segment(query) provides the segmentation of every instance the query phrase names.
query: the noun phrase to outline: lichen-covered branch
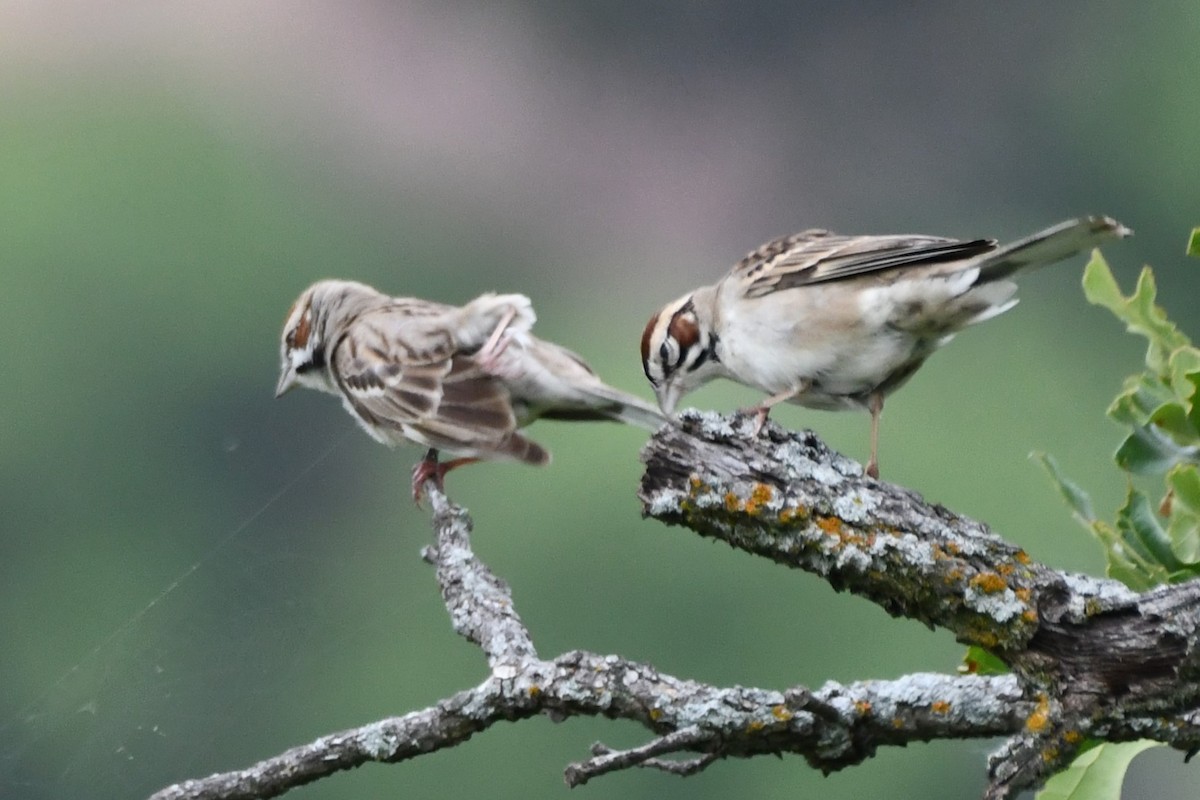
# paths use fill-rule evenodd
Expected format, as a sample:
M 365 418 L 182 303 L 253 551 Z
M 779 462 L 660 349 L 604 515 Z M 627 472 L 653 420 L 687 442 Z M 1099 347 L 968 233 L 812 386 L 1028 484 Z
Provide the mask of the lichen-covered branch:
M 181 783 L 158 792 L 152 800 L 265 798 L 370 761 L 396 762 L 462 743 L 495 723 L 546 714 L 559 722 L 576 715 L 634 721 L 651 733 L 645 744 L 619 751 L 597 742 L 588 757 L 566 767 L 565 781 L 573 787 L 615 770 L 644 767 L 690 776 L 725 758 L 792 753 L 826 773 L 862 762 L 884 746 L 946 738 L 1011 737 L 988 763 L 988 800 L 1013 797 L 1065 763 L 1087 737 L 1118 741 L 1148 737 L 1188 751 L 1200 748 L 1200 692 L 1196 646 L 1200 617 L 1200 583 L 1174 586 L 1138 595 L 1113 582 L 1061 573 L 1039 564 L 980 524 L 928 503 L 908 490 L 865 478 L 859 466 L 830 451 L 811 433 L 789 433 L 768 424 L 761 437 L 751 437 L 743 420 L 688 412 L 680 428 L 664 427 L 647 446 L 641 495 L 648 514 L 796 568 L 808 570 L 897 614 L 951 630 L 962 641 L 985 646 L 1005 659 L 1014 673 L 1001 676 L 916 674 L 893 680 L 779 689 L 718 687 L 661 673 L 651 665 L 578 650 L 548 660 L 539 656 L 504 583 L 473 555 L 469 517 L 432 484 L 426 486 L 434 511 L 435 544 L 426 549 L 455 631 L 484 651 L 490 673 L 481 684 L 424 709 L 318 739 L 245 769 Z
M 866 597 L 892 613 L 951 630 L 960 641 L 990 649 L 1010 664 L 1036 709 L 1022 732 L 992 759 L 990 797 L 1008 797 L 1039 782 L 1068 760 L 1087 736 L 1112 740 L 1152 738 L 1189 751 L 1200 743 L 1190 719 L 1200 703 L 1197 638 L 1200 631 L 1200 582 L 1171 586 L 1138 595 L 1117 582 L 1062 573 L 1033 561 L 1026 553 L 1000 539 L 984 525 L 927 502 L 909 490 L 865 477 L 859 465 L 827 449 L 812 432 L 790 432 L 770 424 L 755 438 L 747 418 L 686 411 L 678 428 L 661 429 L 642 452 L 647 466 L 640 493 L 647 514 L 787 565 L 819 574 L 835 587 Z

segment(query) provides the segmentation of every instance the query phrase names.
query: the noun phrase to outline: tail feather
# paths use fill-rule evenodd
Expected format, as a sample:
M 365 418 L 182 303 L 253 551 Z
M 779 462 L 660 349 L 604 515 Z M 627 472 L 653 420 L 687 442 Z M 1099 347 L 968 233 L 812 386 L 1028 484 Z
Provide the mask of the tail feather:
M 1092 216 L 1064 222 L 997 249 L 981 257 L 976 263 L 980 270 L 979 283 L 1002 280 L 1019 271 L 1050 265 L 1112 239 L 1125 238 L 1133 232 L 1118 221 L 1106 216 Z
M 623 398 L 616 407 L 615 412 L 611 415 L 613 419 L 640 427 L 646 430 L 655 431 L 669 421 L 658 408 L 634 396 L 623 393 L 619 393 Z
M 548 464 L 551 459 L 550 453 L 537 443 L 518 432 L 514 432 L 499 443 L 492 452 L 496 456 L 507 458 L 535 466 L 542 466 Z
M 670 421 L 659 409 L 637 397 L 597 381 L 595 385 L 588 386 L 580 391 L 582 404 L 543 409 L 538 416 L 545 419 L 573 421 L 613 421 L 627 423 L 653 432 Z

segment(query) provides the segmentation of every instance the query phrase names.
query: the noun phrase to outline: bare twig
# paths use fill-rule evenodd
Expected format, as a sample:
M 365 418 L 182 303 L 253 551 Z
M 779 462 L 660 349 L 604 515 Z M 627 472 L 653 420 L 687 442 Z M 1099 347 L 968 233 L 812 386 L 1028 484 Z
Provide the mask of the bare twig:
M 585 784 L 592 778 L 614 771 L 645 765 L 656 756 L 686 750 L 693 750 L 714 741 L 713 735 L 693 726 L 667 734 L 638 747 L 625 750 L 613 750 L 602 746 L 593 748 L 594 758 L 567 766 L 564 775 L 567 785 L 573 787 Z

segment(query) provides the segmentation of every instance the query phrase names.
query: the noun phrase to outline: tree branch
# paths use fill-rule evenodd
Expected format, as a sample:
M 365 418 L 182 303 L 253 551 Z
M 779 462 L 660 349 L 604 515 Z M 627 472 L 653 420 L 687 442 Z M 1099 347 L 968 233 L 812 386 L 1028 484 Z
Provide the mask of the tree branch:
M 1120 741 L 1150 737 L 1188 751 L 1198 746 L 1192 713 L 1200 703 L 1196 648 L 1200 626 L 1200 582 L 1166 586 L 1138 595 L 1115 581 L 1059 572 L 1036 562 L 983 525 L 925 501 L 913 491 L 867 478 L 859 465 L 829 450 L 811 431 L 788 432 L 770 423 L 754 438 L 748 419 L 685 411 L 680 427 L 660 430 L 642 454 L 647 466 L 640 492 L 646 514 L 825 578 L 835 588 L 864 596 L 890 612 L 950 630 L 962 642 L 986 647 L 1007 662 L 1037 706 L 1022 732 L 991 759 L 989 797 L 1008 797 L 1036 785 L 1070 760 L 1086 736 Z
M 645 766 L 687 776 L 725 758 L 794 752 L 825 773 L 862 762 L 882 746 L 946 738 L 1012 737 L 989 763 L 988 798 L 1007 798 L 1040 782 L 1073 754 L 1085 736 L 1117 741 L 1150 737 L 1188 751 L 1200 746 L 1200 689 L 1195 681 L 1200 586 L 1180 585 L 1138 595 L 1111 581 L 1064 574 L 1040 565 L 975 522 L 925 503 L 915 492 L 864 478 L 860 466 L 831 452 L 810 433 L 787 433 L 769 424 L 760 438 L 749 438 L 742 420 L 688 412 L 680 428 L 665 426 L 647 446 L 641 494 L 647 514 L 791 566 L 812 572 L 889 610 L 952 631 L 962 641 L 985 646 L 1003 657 L 1015 672 L 1001 676 L 916 674 L 897 679 L 779 690 L 713 686 L 660 673 L 652 665 L 578 650 L 547 660 L 539 657 L 506 586 L 470 550 L 470 517 L 430 484 L 435 544 L 426 548 L 455 631 L 484 650 L 490 671 L 486 681 L 427 708 L 318 739 L 245 769 L 176 784 L 153 795 L 153 800 L 264 798 L 369 761 L 397 762 L 460 743 L 497 722 L 544 713 L 559 721 L 576 715 L 636 721 L 653 735 L 644 745 L 617 752 L 598 743 L 588 758 L 566 768 L 565 779 L 572 787 L 614 770 Z

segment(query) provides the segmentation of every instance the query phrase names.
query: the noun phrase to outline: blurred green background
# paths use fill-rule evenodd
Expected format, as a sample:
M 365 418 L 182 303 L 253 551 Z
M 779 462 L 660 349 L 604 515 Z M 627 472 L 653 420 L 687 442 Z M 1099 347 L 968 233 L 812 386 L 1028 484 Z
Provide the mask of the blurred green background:
M 323 734 L 424 706 L 485 677 L 482 655 L 452 633 L 421 549 L 431 535 L 406 493 L 415 450 L 391 452 L 363 436 L 333 398 L 300 391 L 274 403 L 279 327 L 295 294 L 321 276 L 357 278 L 389 291 L 458 302 L 492 289 L 529 293 L 540 313 L 537 332 L 583 353 L 610 382 L 649 397 L 635 351 L 643 323 L 661 303 L 716 277 L 761 240 L 805 227 L 1011 238 L 1081 213 L 1112 213 L 1138 232 L 1106 253 L 1127 286 L 1143 262 L 1155 264 L 1166 307 L 1195 337 L 1200 276 L 1181 254 L 1197 209 L 1199 19 L 1192 4 L 808 2 L 594 3 L 217 2 L 190 4 L 0 0 L 0 313 L 9 334 L 0 404 L 0 797 L 25 799 L 142 797 L 170 782 L 242 766 Z M 508 582 L 544 656 L 578 647 L 643 659 L 684 678 L 778 688 L 955 669 L 963 648 L 826 584 L 638 517 L 639 431 L 542 422 L 531 432 L 556 454 L 547 470 L 491 464 L 453 474 L 448 488 L 475 515 L 477 552 Z M 1020 308 L 961 337 L 889 403 L 881 437 L 884 476 L 979 519 L 1054 567 L 1100 573 L 1100 549 L 1074 524 L 1028 453 L 1046 449 L 1110 511 L 1124 489 L 1109 460 L 1118 435 L 1102 412 L 1143 347 L 1081 298 L 1081 259 L 1025 278 Z M 370 766 L 293 792 L 299 800 L 381 797 L 566 797 L 560 771 L 598 739 L 619 747 L 646 739 L 635 725 L 592 720 L 496 727 L 461 747 L 397 766 Z M 863 766 L 824 778 L 795 757 L 720 763 L 687 781 L 642 770 L 606 777 L 571 793 L 584 798 L 976 797 L 991 741 L 887 749 Z M 1194 780 L 1175 754 L 1158 751 L 1136 762 L 1125 797 L 1194 797 Z M 818 429 L 836 448 L 865 458 L 868 418 L 783 408 L 775 420 Z M 731 409 L 756 397 L 739 387 L 714 386 L 691 397 L 696 405 Z

